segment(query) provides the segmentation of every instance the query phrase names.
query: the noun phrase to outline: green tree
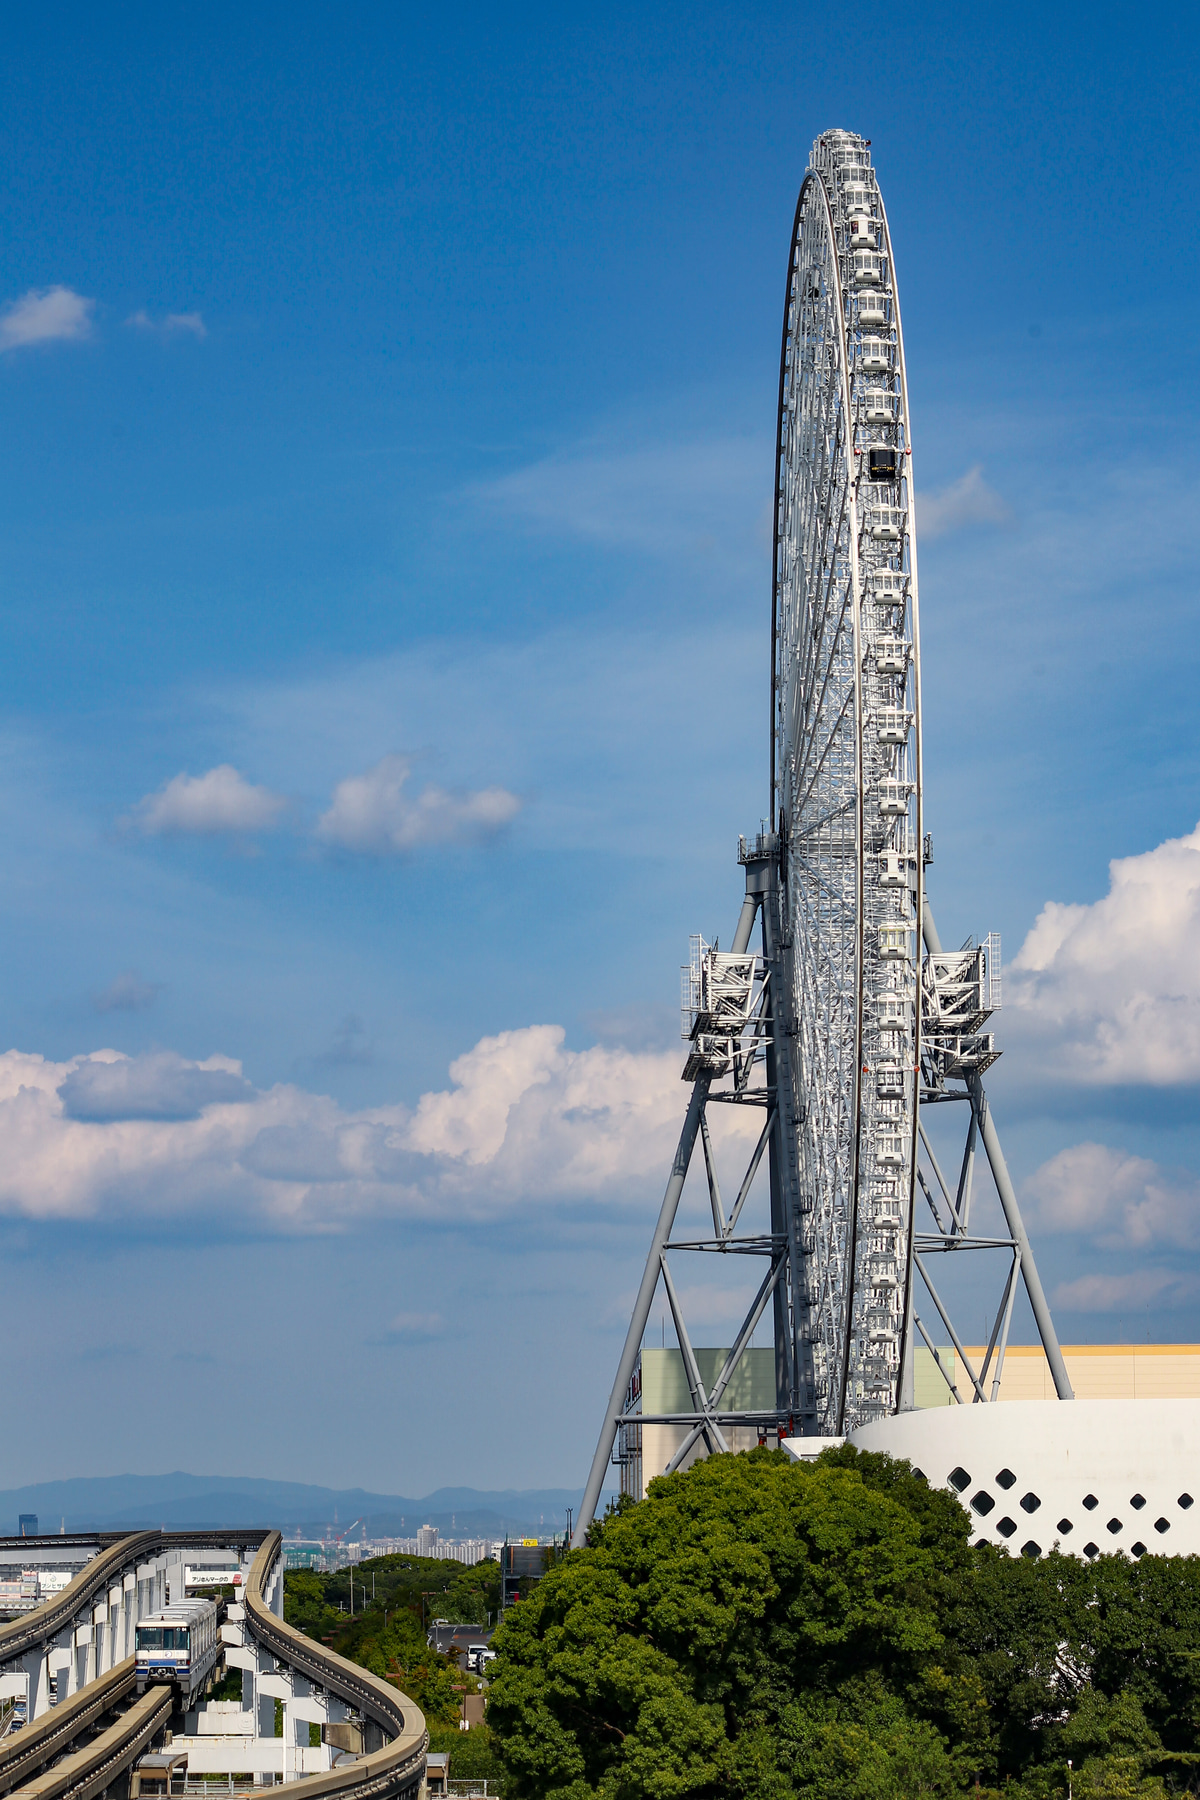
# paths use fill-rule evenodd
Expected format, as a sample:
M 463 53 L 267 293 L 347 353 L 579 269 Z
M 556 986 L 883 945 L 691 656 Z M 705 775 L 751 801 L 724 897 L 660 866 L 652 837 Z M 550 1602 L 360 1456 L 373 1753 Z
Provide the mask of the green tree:
M 709 1459 L 685 1473 L 656 1480 L 645 1503 L 606 1517 L 585 1548 L 550 1570 L 526 1603 L 509 1613 L 498 1639 L 488 1716 L 515 1796 L 749 1795 L 778 1796 L 814 1789 L 814 1770 L 837 1770 L 820 1779 L 856 1794 L 950 1793 L 963 1786 L 987 1736 L 986 1709 L 970 1670 L 941 1668 L 945 1639 L 939 1619 L 955 1569 L 970 1566 L 966 1517 L 951 1496 L 935 1494 L 906 1467 L 849 1452 L 808 1467 L 766 1451 Z

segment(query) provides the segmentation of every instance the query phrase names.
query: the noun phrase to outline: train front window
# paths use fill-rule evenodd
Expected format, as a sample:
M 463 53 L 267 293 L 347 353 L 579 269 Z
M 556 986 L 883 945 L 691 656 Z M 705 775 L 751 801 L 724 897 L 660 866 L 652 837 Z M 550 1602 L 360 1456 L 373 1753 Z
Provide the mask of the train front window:
M 138 1650 L 189 1650 L 189 1628 L 137 1627 L 136 1646 Z

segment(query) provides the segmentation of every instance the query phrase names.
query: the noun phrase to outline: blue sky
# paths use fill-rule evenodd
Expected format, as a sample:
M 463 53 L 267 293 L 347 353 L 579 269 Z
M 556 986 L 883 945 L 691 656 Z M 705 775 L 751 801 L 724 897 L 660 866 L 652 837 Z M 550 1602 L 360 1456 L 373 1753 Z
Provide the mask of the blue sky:
M 936 842 L 932 889 L 945 941 L 997 928 L 1013 960 L 1048 901 L 1092 909 L 1047 923 L 1010 982 L 992 1093 L 1066 1339 L 1200 1338 L 1200 988 L 1194 848 L 1159 851 L 1197 827 L 1196 470 L 1184 368 L 1195 327 L 1195 20 L 1167 7 L 918 8 L 872 15 L 868 49 L 836 11 L 720 6 L 575 8 L 49 7 L 12 19 L 0 84 L 0 597 L 8 652 L 0 666 L 0 977 L 9 1065 L 0 1097 L 0 1235 L 7 1274 L 3 1363 L 28 1405 L 10 1414 L 3 1482 L 188 1465 L 397 1491 L 582 1481 L 682 1105 L 674 1008 L 688 931 L 728 934 L 739 902 L 735 841 L 765 810 L 771 457 L 783 273 L 794 200 L 813 136 L 835 124 L 869 135 L 892 223 L 906 327 L 920 510 L 927 815 Z M 733 1301 L 711 1294 L 706 1332 L 719 1335 Z M 1111 859 L 1136 859 L 1110 894 Z

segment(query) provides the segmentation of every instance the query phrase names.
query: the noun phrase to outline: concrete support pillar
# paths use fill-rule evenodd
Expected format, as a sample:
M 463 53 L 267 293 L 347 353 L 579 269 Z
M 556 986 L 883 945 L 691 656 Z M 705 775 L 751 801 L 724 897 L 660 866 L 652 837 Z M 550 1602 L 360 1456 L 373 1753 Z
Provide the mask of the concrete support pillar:
M 113 1667 L 123 1658 L 124 1593 L 122 1585 L 119 1583 L 108 1590 L 108 1611 L 105 1652 L 107 1669 Z
M 27 1653 L 22 1663 L 22 1669 L 28 1679 L 27 1720 L 32 1721 L 48 1711 L 50 1705 L 48 1671 L 45 1647 L 37 1647 Z
M 58 1639 L 48 1651 L 47 1661 L 50 1674 L 54 1679 L 56 1704 L 61 1704 L 68 1696 L 70 1687 L 71 1671 L 74 1659 L 72 1649 Z
M 86 1678 L 85 1659 L 85 1648 L 88 1632 L 88 1627 L 77 1622 L 68 1635 L 66 1647 L 70 1657 L 66 1672 L 66 1692 L 68 1696 L 77 1693 Z M 60 1698 L 62 1693 L 62 1680 L 60 1676 Z
M 128 1571 L 123 1578 L 123 1617 L 124 1633 L 121 1657 L 122 1661 L 134 1653 L 137 1611 L 138 1589 L 137 1577 L 135 1571 Z

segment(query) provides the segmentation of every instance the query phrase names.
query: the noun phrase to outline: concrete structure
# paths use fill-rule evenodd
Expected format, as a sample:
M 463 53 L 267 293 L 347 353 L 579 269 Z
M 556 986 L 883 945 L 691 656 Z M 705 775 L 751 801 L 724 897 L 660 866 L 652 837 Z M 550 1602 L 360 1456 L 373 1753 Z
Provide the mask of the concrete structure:
M 848 1441 L 857 1448 L 907 1458 L 932 1484 L 958 1493 L 971 1518 L 975 1539 L 1036 1559 L 1051 1547 L 1089 1559 L 1105 1551 L 1122 1551 L 1136 1558 L 1150 1551 L 1160 1554 L 1200 1554 L 1200 1401 L 1194 1399 L 1080 1399 L 1066 1405 L 1030 1401 L 919 1410 L 862 1425 L 845 1440 L 789 1439 L 784 1446 L 797 1460 L 817 1456 L 824 1443 Z
M 139 1695 L 133 1658 L 125 1658 L 49 1711 L 36 1707 L 29 1672 L 7 1677 L 23 1683 L 33 1717 L 17 1739 L 0 1748 L 12 1785 L 31 1793 L 44 1782 L 24 1780 L 70 1748 L 70 1767 L 56 1766 L 51 1785 L 62 1776 L 80 1796 L 163 1791 L 172 1777 L 186 1770 L 190 1791 L 211 1793 L 213 1777 L 225 1791 L 305 1777 L 307 1794 L 334 1800 L 418 1800 L 424 1777 L 427 1736 L 422 1712 L 405 1694 L 296 1631 L 282 1619 L 283 1563 L 280 1533 L 207 1532 L 199 1546 L 191 1534 L 135 1533 L 103 1546 L 66 1593 L 46 1605 L 37 1616 L 0 1628 L 0 1668 L 12 1669 L 26 1653 L 41 1652 L 43 1674 L 63 1625 L 116 1585 L 115 1576 L 130 1566 L 137 1591 L 137 1568 L 162 1558 L 166 1585 L 190 1567 L 199 1574 L 198 1553 L 211 1549 L 218 1573 L 230 1575 L 230 1537 L 240 1549 L 249 1534 L 258 1549 L 222 1637 L 228 1661 L 243 1670 L 243 1700 L 191 1712 L 182 1739 L 162 1741 L 177 1700 L 168 1686 L 152 1686 Z M 275 1737 L 276 1707 L 283 1710 L 284 1734 Z
M 159 1532 L 144 1532 L 104 1542 L 95 1538 L 14 1539 L 0 1545 L 0 1558 L 19 1557 L 22 1568 L 48 1568 L 60 1576 L 78 1558 L 72 1581 L 51 1601 L 42 1600 L 35 1611 L 0 1630 L 0 1698 L 25 1698 L 29 1720 L 39 1717 L 55 1702 L 65 1699 L 133 1654 L 136 1621 L 183 1596 L 185 1567 L 211 1563 L 227 1569 L 240 1552 L 212 1544 L 212 1534 L 200 1534 L 200 1541 L 183 1536 L 166 1538 Z M 248 1575 L 252 1559 L 251 1547 L 244 1543 L 239 1566 Z M 255 1546 L 263 1533 L 247 1534 Z
M 266 1776 L 283 1780 L 330 1770 L 338 1753 L 336 1735 L 328 1737 L 328 1727 L 349 1726 L 359 1733 L 358 1750 L 378 1748 L 383 1739 L 376 1726 L 360 1727 L 348 1703 L 280 1660 L 248 1631 L 245 1606 L 229 1604 L 222 1630 L 226 1667 L 242 1671 L 242 1700 L 191 1718 L 197 1729 L 186 1739 L 189 1775 L 252 1772 L 257 1784 Z M 283 1618 L 283 1559 L 279 1558 L 264 1589 L 264 1599 L 275 1617 Z M 283 1707 L 283 1738 L 275 1737 L 276 1701 Z M 318 1746 L 309 1745 L 311 1724 L 321 1726 L 324 1741 Z

